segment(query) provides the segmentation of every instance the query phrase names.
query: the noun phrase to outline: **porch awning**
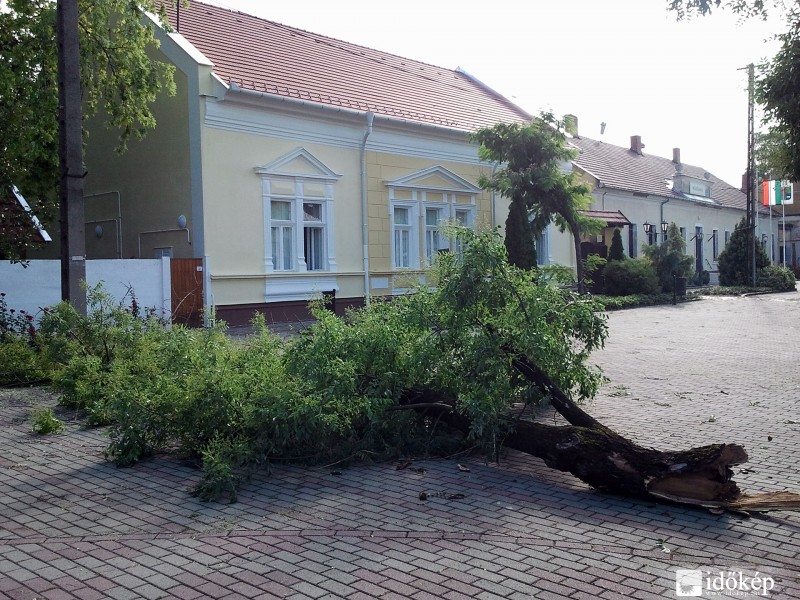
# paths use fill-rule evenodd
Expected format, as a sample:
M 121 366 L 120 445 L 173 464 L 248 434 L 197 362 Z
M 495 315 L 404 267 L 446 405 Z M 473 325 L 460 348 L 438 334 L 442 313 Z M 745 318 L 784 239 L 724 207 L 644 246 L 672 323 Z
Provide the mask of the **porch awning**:
M 607 211 L 585 210 L 580 212 L 582 215 L 607 222 L 608 226 L 620 227 L 623 226 L 629 226 L 632 224 L 625 215 L 618 211 Z

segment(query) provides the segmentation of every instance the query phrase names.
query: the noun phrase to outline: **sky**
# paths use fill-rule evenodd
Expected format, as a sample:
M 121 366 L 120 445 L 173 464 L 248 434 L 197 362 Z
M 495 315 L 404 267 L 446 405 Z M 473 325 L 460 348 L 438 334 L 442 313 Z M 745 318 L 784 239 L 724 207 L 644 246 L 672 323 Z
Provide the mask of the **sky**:
M 495 0 L 483 3 L 448 0 L 406 0 L 387 4 L 370 0 L 295 0 L 291 2 L 265 2 L 261 0 L 203 0 L 209 3 L 255 15 L 277 22 L 447 68 L 460 67 L 529 112 L 550 111 L 557 115 L 576 114 L 581 136 L 628 147 L 631 135 L 641 135 L 645 153 L 671 158 L 673 148 L 680 148 L 682 162 L 701 167 L 738 188 L 747 163 L 747 64 L 758 64 L 776 54 L 779 45 L 769 38 L 789 27 L 779 18 L 743 21 L 723 11 L 681 23 L 666 8 L 667 0 Z

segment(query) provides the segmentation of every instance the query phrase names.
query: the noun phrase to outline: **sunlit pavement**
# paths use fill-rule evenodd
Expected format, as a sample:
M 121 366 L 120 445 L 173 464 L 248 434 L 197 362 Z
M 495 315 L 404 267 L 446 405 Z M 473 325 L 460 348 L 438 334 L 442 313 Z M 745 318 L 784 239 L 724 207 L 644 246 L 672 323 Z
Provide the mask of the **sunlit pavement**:
M 675 576 L 700 572 L 700 586 L 751 584 L 772 581 L 769 598 L 800 598 L 800 514 L 776 511 L 765 518 L 710 514 L 704 510 L 633 501 L 597 494 L 573 477 L 547 469 L 540 460 L 513 452 L 494 465 L 479 457 L 416 461 L 402 470 L 394 463 L 302 468 L 273 465 L 272 476 L 260 476 L 244 486 L 236 504 L 202 503 L 188 494 L 199 473 L 173 457 L 157 457 L 130 469 L 118 469 L 103 459 L 107 439 L 101 430 L 86 430 L 74 419 L 62 435 L 39 437 L 29 433 L 32 407 L 53 402 L 41 393 L 2 389 L 0 393 L 0 598 L 116 598 L 415 598 L 671 598 L 708 593 Z M 587 409 L 603 422 L 644 445 L 675 449 L 716 442 L 735 442 L 746 446 L 751 461 L 737 469 L 736 479 L 745 491 L 800 490 L 800 351 L 800 293 L 741 298 L 715 298 L 688 304 L 611 313 L 607 348 L 591 357 L 611 380 Z

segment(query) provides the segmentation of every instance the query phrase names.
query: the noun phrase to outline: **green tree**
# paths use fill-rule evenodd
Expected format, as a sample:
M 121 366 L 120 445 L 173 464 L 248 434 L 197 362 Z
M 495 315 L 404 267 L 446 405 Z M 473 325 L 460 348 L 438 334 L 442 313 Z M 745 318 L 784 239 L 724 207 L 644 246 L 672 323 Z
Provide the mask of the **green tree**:
M 624 251 L 620 229 L 615 229 L 612 237 L 612 241 L 608 257 L 608 261 L 620 261 L 626 258 Z
M 585 267 L 581 258 L 580 241 L 581 233 L 596 233 L 602 229 L 604 223 L 583 216 L 579 212 L 590 204 L 589 187 L 578 181 L 576 175 L 563 169 L 563 165 L 575 157 L 575 151 L 568 148 L 560 124 L 551 114 L 544 113 L 528 124 L 500 124 L 477 131 L 473 137 L 480 145 L 481 159 L 504 165 L 490 177 L 482 177 L 479 184 L 485 189 L 491 189 L 510 199 L 515 215 L 522 215 L 520 208 L 524 206 L 531 224 L 530 233 L 525 232 L 524 227 L 516 228 L 511 244 L 533 245 L 535 237 L 551 222 L 555 222 L 562 231 L 569 229 L 574 241 L 579 291 L 584 292 Z M 530 236 L 528 241 L 519 240 L 517 232 Z
M 668 0 L 668 10 L 674 11 L 679 19 L 688 18 L 696 14 L 707 15 L 717 8 L 730 10 L 744 18 L 765 18 L 770 14 L 779 13 L 790 26 L 787 32 L 776 36 L 781 43 L 781 48 L 773 59 L 760 66 L 755 85 L 756 100 L 764 109 L 763 124 L 769 129 L 757 143 L 756 156 L 759 174 L 767 173 L 776 178 L 787 178 L 796 181 L 800 180 L 800 6 L 797 2 L 787 3 L 781 0 Z
M 55 0 L 9 0 L 0 15 L 0 193 L 7 194 L 12 184 L 17 185 L 41 221 L 52 222 L 57 211 L 58 157 L 58 101 L 57 78 L 56 7 Z M 156 125 L 150 107 L 160 92 L 174 93 L 173 66 L 151 59 L 152 50 L 158 47 L 152 23 L 144 17 L 143 10 L 163 14 L 163 2 L 156 0 L 79 0 L 82 93 L 85 119 L 103 110 L 108 126 L 119 130 L 119 151 L 123 151 L 129 139 L 142 136 Z M 0 237 L 0 253 L 10 258 L 19 258 L 31 244 L 32 230 L 24 214 L 18 223 L 23 226 L 2 228 L 7 234 Z
M 682 277 L 688 277 L 692 271 L 693 256 L 686 254 L 686 244 L 677 225 L 673 222 L 669 226 L 665 242 L 660 245 L 644 246 L 644 255 L 650 260 L 657 274 L 661 289 L 665 292 L 672 292 L 674 283 L 673 276 Z
M 750 249 L 752 245 L 752 238 L 747 229 L 746 219 L 742 218 L 735 228 L 726 247 L 720 254 L 718 258 L 720 285 L 725 286 L 751 286 L 751 276 Z M 761 244 L 755 244 L 756 254 L 756 269 L 757 273 L 770 264 L 769 258 Z
M 679 19 L 690 18 L 695 15 L 707 15 L 712 13 L 714 9 L 728 10 L 743 17 L 757 17 L 766 18 L 769 11 L 770 5 L 778 10 L 782 10 L 784 6 L 783 0 L 667 0 L 668 10 L 674 11 Z
M 764 122 L 771 125 L 763 154 L 771 160 L 766 165 L 772 173 L 796 181 L 800 180 L 800 13 L 794 13 L 795 21 L 790 31 L 778 36 L 782 45 L 776 56 L 766 64 L 761 66 L 756 88 L 756 99 L 764 107 Z
M 533 243 L 534 237 L 533 229 L 529 219 L 529 213 L 522 200 L 518 199 L 512 199 L 505 225 L 505 245 L 509 262 L 516 267 L 523 269 L 534 269 L 537 265 L 537 254 Z
M 791 164 L 789 144 L 789 140 L 785 130 L 781 128 L 773 128 L 763 132 L 755 133 L 755 149 L 756 171 L 758 180 L 767 179 L 773 180 L 778 179 L 790 179 Z

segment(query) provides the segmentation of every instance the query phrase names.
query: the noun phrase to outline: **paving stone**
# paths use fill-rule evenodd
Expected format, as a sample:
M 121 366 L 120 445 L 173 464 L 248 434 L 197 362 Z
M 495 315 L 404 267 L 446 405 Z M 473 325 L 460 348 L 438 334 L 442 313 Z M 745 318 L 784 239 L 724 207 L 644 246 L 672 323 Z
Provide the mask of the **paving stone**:
M 20 424 L 32 405 L 19 402 L 26 390 L 0 390 L 0 598 L 113 599 L 170 597 L 185 600 L 204 598 L 376 598 L 542 598 L 672 598 L 675 569 L 732 565 L 780 573 L 778 597 L 800 598 L 800 514 L 776 512 L 765 519 L 722 518 L 697 509 L 627 500 L 598 494 L 569 475 L 550 470 L 540 460 L 511 451 L 493 464 L 479 456 L 414 462 L 425 474 L 396 470 L 393 464 L 354 464 L 334 478 L 328 471 L 275 464 L 270 477 L 257 472 L 241 491 L 237 505 L 202 503 L 185 493 L 197 480 L 197 471 L 167 455 L 154 457 L 130 469 L 118 469 L 103 460 L 104 431 L 70 424 L 64 434 L 45 440 L 33 439 Z M 717 298 L 689 304 L 611 313 L 607 346 L 590 357 L 611 380 L 586 407 L 597 419 L 644 445 L 670 450 L 724 441 L 746 446 L 751 462 L 736 471 L 736 479 L 746 493 L 798 488 L 800 461 L 793 460 L 800 440 L 800 418 L 796 418 L 796 323 L 800 321 L 800 299 L 791 293 L 751 298 Z M 417 500 L 420 489 L 456 491 L 467 495 L 462 501 Z M 469 464 L 470 473 L 458 471 L 456 463 Z M 35 401 L 54 406 L 41 392 Z M 4 468 L 4 459 L 25 469 Z M 564 422 L 546 413 L 547 422 Z

